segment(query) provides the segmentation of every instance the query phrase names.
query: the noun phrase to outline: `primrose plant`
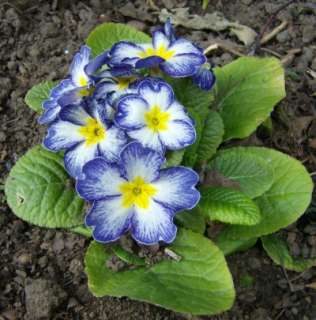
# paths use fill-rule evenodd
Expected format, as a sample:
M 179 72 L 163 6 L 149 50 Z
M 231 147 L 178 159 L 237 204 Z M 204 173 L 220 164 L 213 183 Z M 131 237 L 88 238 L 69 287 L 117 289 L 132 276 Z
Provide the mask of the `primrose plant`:
M 90 290 L 97 296 L 125 296 L 159 305 L 183 313 L 212 315 L 232 307 L 235 295 L 233 282 L 224 256 L 253 246 L 260 238 L 266 251 L 275 262 L 293 270 L 300 271 L 313 265 L 315 261 L 292 258 L 282 238 L 274 233 L 294 222 L 303 214 L 311 199 L 312 182 L 305 168 L 296 160 L 280 152 L 262 147 L 237 147 L 236 140 L 248 137 L 268 118 L 274 107 L 285 95 L 283 70 L 278 59 L 245 57 L 212 71 L 203 50 L 186 39 L 177 37 L 169 20 L 154 31 L 151 37 L 126 25 L 108 23 L 98 26 L 75 55 L 66 78 L 58 82 L 45 81 L 34 87 L 26 94 L 25 102 L 39 114 L 39 123 L 48 127 L 42 146 L 35 146 L 15 164 L 8 177 L 5 188 L 8 204 L 18 217 L 36 225 L 52 228 L 65 228 L 92 238 L 85 257 L 85 266 Z M 148 245 L 155 245 L 157 256 L 149 258 L 141 254 Z M 113 268 L 109 262 L 119 261 L 123 268 Z M 213 237 L 211 231 L 215 224 L 218 231 Z

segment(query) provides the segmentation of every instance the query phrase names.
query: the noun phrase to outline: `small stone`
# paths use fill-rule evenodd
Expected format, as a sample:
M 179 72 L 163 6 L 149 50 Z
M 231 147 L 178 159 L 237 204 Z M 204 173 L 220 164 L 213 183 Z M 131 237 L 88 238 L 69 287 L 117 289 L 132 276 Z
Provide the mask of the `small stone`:
M 31 255 L 27 253 L 23 253 L 19 255 L 17 259 L 18 264 L 22 265 L 26 265 L 31 263 L 32 259 L 31 260 Z
M 136 28 L 137 29 L 141 31 L 144 31 L 146 28 L 146 24 L 138 20 L 132 20 L 127 23 L 127 24 L 131 26 Z
M 38 263 L 41 268 L 43 268 L 47 266 L 48 260 L 47 256 L 43 256 L 38 259 Z
M 305 43 L 309 43 L 313 41 L 316 35 L 315 30 L 315 26 L 313 25 L 307 25 L 303 27 L 302 34 L 302 41 Z
M 75 258 L 76 259 L 73 259 L 70 263 L 69 269 L 71 273 L 72 273 L 77 276 L 78 274 L 79 276 L 82 271 L 83 271 L 83 267 L 82 263 L 79 259 Z
M 312 61 L 311 66 L 312 69 L 316 71 L 316 59 L 315 57 Z
M 27 313 L 30 319 L 35 319 L 33 320 L 42 319 L 50 319 L 52 314 L 53 310 L 57 307 L 66 299 L 67 295 L 57 284 L 51 281 L 43 279 L 27 279 L 25 289 L 25 301 Z
M 280 33 L 277 35 L 277 39 L 280 43 L 284 43 L 290 40 L 290 35 L 288 31 L 289 30 L 284 30 L 284 31 Z
M 255 269 L 260 269 L 261 267 L 261 263 L 259 259 L 254 257 L 250 257 L 252 258 L 249 258 L 248 263 L 250 267 L 250 268 Z
M 316 224 L 311 224 L 307 225 L 304 229 L 304 233 L 311 235 L 316 235 Z

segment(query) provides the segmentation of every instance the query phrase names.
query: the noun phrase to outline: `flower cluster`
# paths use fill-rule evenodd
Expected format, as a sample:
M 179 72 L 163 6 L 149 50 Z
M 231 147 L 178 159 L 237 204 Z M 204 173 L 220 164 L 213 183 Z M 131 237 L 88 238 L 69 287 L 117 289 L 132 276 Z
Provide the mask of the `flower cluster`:
M 180 167 L 163 168 L 165 160 L 164 154 L 168 150 L 177 150 L 182 149 L 194 143 L 196 136 L 194 124 L 183 106 L 177 101 L 172 88 L 163 78 L 164 73 L 172 77 L 190 77 L 201 89 L 210 90 L 215 80 L 213 73 L 207 67 L 206 58 L 202 50 L 187 40 L 176 37 L 169 21 L 163 27 L 154 31 L 152 43 L 139 44 L 123 41 L 117 43 L 109 50 L 92 59 L 90 47 L 83 46 L 75 56 L 70 67 L 69 76 L 52 89 L 49 97 L 43 104 L 44 112 L 38 122 L 48 125 L 48 132 L 43 143 L 46 148 L 54 152 L 63 150 L 65 167 L 69 174 L 76 179 L 76 190 L 81 197 L 92 203 L 92 207 L 86 216 L 85 224 L 93 228 L 93 237 L 99 242 L 109 242 L 117 240 L 127 230 L 138 243 L 153 244 L 162 241 L 169 243 L 175 239 L 176 227 L 173 221 L 174 215 L 181 210 L 194 208 L 201 196 L 195 187 L 199 180 L 198 175 L 191 168 Z M 160 77 L 152 77 L 156 73 L 160 71 Z

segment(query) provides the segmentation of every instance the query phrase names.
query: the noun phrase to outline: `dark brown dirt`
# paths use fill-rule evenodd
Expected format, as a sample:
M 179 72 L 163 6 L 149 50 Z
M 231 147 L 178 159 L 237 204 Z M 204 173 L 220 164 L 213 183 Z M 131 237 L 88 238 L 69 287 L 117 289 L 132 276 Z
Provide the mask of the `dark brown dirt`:
M 89 293 L 83 268 L 83 256 L 89 241 L 81 236 L 58 230 L 45 230 L 25 223 L 15 217 L 6 205 L 2 191 L 5 179 L 11 167 L 28 148 L 40 142 L 45 130 L 37 125 L 35 113 L 26 107 L 23 101 L 26 91 L 33 85 L 45 79 L 60 79 L 66 74 L 68 62 L 93 27 L 102 22 L 111 21 L 128 23 L 146 31 L 158 22 L 156 16 L 144 1 L 87 0 L 82 2 L 61 0 L 45 1 L 26 0 L 6 1 L 0 0 L 0 229 L 0 319 L 86 319 L 156 319 L 183 319 L 183 316 L 147 304 L 126 299 L 105 298 L 97 299 Z M 288 27 L 263 47 L 284 56 L 294 47 L 302 50 L 287 63 L 287 97 L 277 108 L 273 115 L 273 132 L 263 128 L 246 143 L 260 143 L 283 151 L 303 161 L 310 172 L 316 172 L 316 112 L 315 105 L 316 80 L 307 73 L 309 69 L 316 71 L 316 9 L 308 8 L 304 1 L 296 1 L 301 5 L 293 5 L 283 10 L 268 29 L 272 29 L 284 19 L 289 21 Z M 230 319 L 249 320 L 288 319 L 316 320 L 316 291 L 305 287 L 316 280 L 316 270 L 310 270 L 300 274 L 286 272 L 272 263 L 259 245 L 245 253 L 237 254 L 227 259 L 235 279 L 238 297 L 232 310 L 222 315 L 208 319 Z M 209 11 L 218 10 L 224 13 L 227 18 L 238 21 L 259 31 L 276 9 L 287 1 L 224 0 L 210 1 Z M 315 257 L 316 198 L 306 214 L 294 225 L 287 228 L 288 240 L 293 254 L 308 257 Z M 229 33 L 212 33 L 182 29 L 178 30 L 205 47 L 218 39 L 236 41 Z M 198 0 L 156 0 L 158 7 L 172 8 L 188 5 L 194 13 L 203 14 Z M 230 52 L 215 51 L 211 61 L 216 65 L 222 65 L 235 58 Z M 266 51 L 259 49 L 257 55 L 267 55 Z

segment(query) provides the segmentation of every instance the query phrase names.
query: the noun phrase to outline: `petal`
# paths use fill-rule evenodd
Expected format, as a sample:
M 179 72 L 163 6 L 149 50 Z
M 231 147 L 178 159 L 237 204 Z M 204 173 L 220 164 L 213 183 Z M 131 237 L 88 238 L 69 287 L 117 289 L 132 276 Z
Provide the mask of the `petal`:
M 108 129 L 107 128 L 105 138 L 101 141 L 100 141 L 98 146 L 100 155 L 104 157 L 107 161 L 112 162 L 114 162 L 118 160 L 120 152 L 127 142 L 127 139 L 125 133 L 114 125 L 113 125 Z
M 179 120 L 173 120 L 168 123 L 168 129 L 163 131 L 159 131 L 159 137 L 161 141 L 168 149 L 175 150 L 181 149 L 186 147 L 194 143 L 196 138 L 196 132 L 194 126 L 190 122 Z
M 89 84 L 89 78 L 87 74 L 85 72 L 85 66 L 89 63 L 91 50 L 90 48 L 84 45 L 80 49 L 80 51 L 76 53 L 74 57 L 70 67 L 70 71 L 71 77 L 73 82 L 76 86 L 81 87 L 85 86 Z
M 71 148 L 80 142 L 85 140 L 79 132 L 80 126 L 74 124 L 67 121 L 57 121 L 51 125 L 48 129 L 48 133 L 43 143 L 44 147 L 50 150 L 55 151 Z
M 135 65 L 135 68 L 139 69 L 144 68 L 153 68 L 157 66 L 166 60 L 158 56 L 152 55 L 154 56 L 149 56 L 149 57 L 138 60 Z
M 148 148 L 142 147 L 139 143 L 135 142 L 130 142 L 122 151 L 120 157 L 119 165 L 122 169 L 125 177 L 129 180 L 133 180 L 135 177 L 139 176 L 143 177 L 145 181 L 150 182 L 158 176 L 158 172 L 162 164 L 165 160 L 162 155 Z
M 147 127 L 144 127 L 139 129 L 128 131 L 127 134 L 128 136 L 142 144 L 143 146 L 151 149 L 155 151 L 160 153 L 164 153 L 165 149 L 165 148 L 160 139 L 158 133 L 152 130 Z
M 119 168 L 116 165 L 110 164 L 104 159 L 100 157 L 101 158 L 96 158 L 90 161 L 85 164 L 82 170 L 83 174 L 81 178 L 77 180 L 76 189 L 79 195 L 86 200 L 91 201 L 100 200 L 109 197 L 117 196 L 121 194 L 119 190 L 119 185 L 127 181 L 121 177 Z
M 139 128 L 143 126 L 145 122 L 144 115 L 148 109 L 148 105 L 146 101 L 137 94 L 129 94 L 118 100 L 117 108 L 117 113 L 115 118 L 115 122 L 121 127 L 125 129 L 134 129 Z
M 176 235 L 177 228 L 173 222 L 173 215 L 171 211 L 167 208 L 152 200 L 148 209 L 135 208 L 135 212 L 132 218 L 132 222 L 131 233 L 133 238 L 139 243 L 149 245 L 158 243 L 159 241 L 163 241 L 167 243 L 171 243 L 175 239 Z
M 75 87 L 75 86 L 71 80 L 72 79 L 64 79 L 55 87 L 51 90 L 51 92 L 50 97 L 54 98 L 58 98 L 65 93 L 74 89 Z
M 109 51 L 106 51 L 104 52 L 93 59 L 84 67 L 84 70 L 87 75 L 91 75 L 96 72 L 99 68 L 108 62 L 109 62 Z
M 168 37 L 161 31 L 158 30 L 153 32 L 153 47 L 156 49 L 163 48 L 168 49 L 170 45 L 170 41 Z
M 74 89 L 66 92 L 61 96 L 57 99 L 58 103 L 62 108 L 69 105 L 74 104 L 79 104 L 82 100 L 84 96 L 83 92 L 85 93 L 87 90 L 87 88 L 76 88 Z
M 170 85 L 163 81 L 159 81 L 155 80 L 153 81 L 149 78 L 144 79 L 138 86 L 138 91 L 142 98 L 147 101 L 147 102 L 150 107 L 157 106 L 163 111 L 167 109 L 174 100 L 174 93 Z
M 139 58 L 140 56 L 144 51 L 140 46 L 131 42 L 127 41 L 120 41 L 113 46 L 110 52 L 110 64 L 114 64 L 115 65 L 120 64 L 125 61 L 129 61 L 127 59 L 133 59 L 129 62 L 135 62 L 133 58 Z M 129 63 L 127 64 L 131 64 L 133 63 Z
M 156 181 L 152 182 L 153 186 L 157 189 L 157 193 L 152 197 L 157 201 L 165 206 L 169 208 L 174 212 L 186 209 L 191 209 L 196 206 L 200 198 L 200 194 L 195 187 L 199 180 L 199 176 L 196 172 L 189 168 L 181 167 L 172 167 L 160 171 L 160 175 Z
M 181 38 L 180 38 L 175 41 L 172 44 L 168 49 L 174 51 L 176 55 L 187 54 L 194 54 L 205 58 L 202 59 L 206 60 L 206 59 L 203 54 L 203 51 L 191 42 L 185 39 Z M 205 62 L 204 60 L 203 64 Z
M 123 208 L 121 204 L 122 202 L 121 197 L 115 197 L 108 199 L 94 202 L 92 207 L 85 220 L 86 225 L 94 227 L 93 233 L 93 237 L 96 241 L 103 242 L 110 242 L 118 240 L 122 234 L 126 232 L 130 228 L 130 224 L 131 218 L 133 214 L 133 210 L 129 208 Z
M 47 124 L 53 122 L 57 117 L 61 109 L 61 108 L 56 102 L 56 106 L 51 108 L 46 109 L 43 113 L 38 119 L 38 123 L 41 124 Z
M 205 59 L 203 55 L 189 54 L 190 53 L 186 54 L 182 54 L 176 55 L 171 58 L 160 65 L 160 68 L 167 74 L 173 77 L 181 77 L 192 76 L 196 71 L 197 66 L 201 65 L 205 63 Z
M 68 121 L 78 125 L 80 126 L 84 126 L 89 118 L 91 118 L 91 117 L 83 107 L 79 105 L 70 105 L 63 107 L 60 113 L 60 119 L 64 121 Z
M 182 120 L 192 124 L 193 126 L 193 122 L 192 120 L 187 113 L 186 109 L 177 101 L 174 101 L 169 107 L 166 111 L 170 114 L 170 121 L 175 120 Z
M 80 176 L 82 173 L 82 169 L 85 164 L 89 161 L 93 159 L 98 156 L 98 151 L 97 144 L 95 144 L 87 146 L 85 142 L 83 142 L 79 144 L 68 150 L 65 154 L 64 159 L 65 167 L 68 172 L 71 176 L 75 178 Z
M 195 75 L 193 75 L 192 79 L 193 81 L 200 89 L 205 90 L 207 91 L 211 89 L 215 83 L 216 79 L 215 75 L 214 74 L 211 70 L 207 70 L 207 69 L 201 67 Z

